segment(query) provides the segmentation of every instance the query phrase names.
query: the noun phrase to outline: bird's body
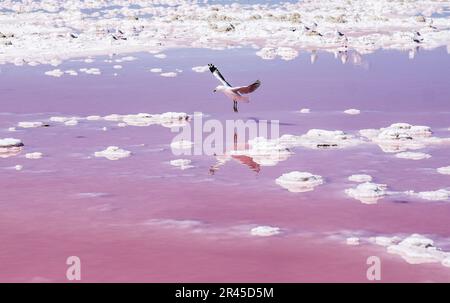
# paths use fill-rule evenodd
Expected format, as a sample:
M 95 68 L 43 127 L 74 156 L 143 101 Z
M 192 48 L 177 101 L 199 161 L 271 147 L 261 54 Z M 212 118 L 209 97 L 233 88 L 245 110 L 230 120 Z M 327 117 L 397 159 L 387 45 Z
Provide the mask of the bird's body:
M 234 87 L 229 83 L 225 79 L 219 71 L 213 64 L 208 64 L 211 73 L 223 84 L 218 86 L 214 90 L 214 92 L 221 92 L 225 94 L 229 98 L 233 101 L 233 109 L 236 113 L 238 111 L 237 102 L 249 102 L 249 96 L 243 96 L 243 94 L 247 94 L 251 93 L 257 89 L 262 83 L 258 80 L 251 84 L 247 86 L 240 86 Z

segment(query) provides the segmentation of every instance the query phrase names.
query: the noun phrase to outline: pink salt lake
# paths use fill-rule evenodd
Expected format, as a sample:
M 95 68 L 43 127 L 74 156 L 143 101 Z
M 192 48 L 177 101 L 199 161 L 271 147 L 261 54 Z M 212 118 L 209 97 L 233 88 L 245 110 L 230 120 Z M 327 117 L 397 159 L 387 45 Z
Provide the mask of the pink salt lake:
M 204 112 L 210 119 L 279 120 L 281 134 L 302 134 L 311 128 L 338 129 L 351 133 L 366 128 L 380 128 L 398 122 L 431 126 L 436 136 L 450 137 L 450 85 L 450 56 L 442 49 L 421 52 L 411 61 L 405 52 L 380 52 L 365 56 L 363 65 L 342 64 L 331 55 L 319 53 L 319 60 L 312 66 L 306 53 L 291 61 L 265 61 L 254 55 L 254 51 L 242 49 L 225 51 L 178 50 L 167 52 L 167 59 L 157 59 L 148 54 L 134 54 L 139 60 L 120 63 L 124 68 L 116 70 L 100 56 L 92 63 L 68 61 L 57 67 L 63 70 L 98 66 L 103 74 L 54 77 L 43 75 L 53 66 L 23 67 L 2 65 L 0 75 L 0 138 L 11 137 L 20 139 L 26 144 L 21 154 L 0 160 L 0 282 L 65 282 L 67 256 L 79 256 L 82 263 L 82 282 L 264 282 L 347 281 L 366 282 L 366 258 L 377 255 L 382 260 L 382 281 L 450 281 L 450 269 L 437 264 L 413 265 L 375 245 L 347 246 L 344 241 L 347 236 L 390 235 L 420 233 L 433 238 L 442 249 L 449 250 L 450 227 L 450 203 L 387 197 L 370 206 L 346 196 L 344 190 L 356 186 L 346 178 L 353 174 L 365 172 L 394 191 L 424 191 L 450 187 L 450 176 L 436 174 L 435 168 L 450 165 L 449 145 L 423 149 L 433 158 L 417 161 L 398 159 L 372 144 L 348 149 L 319 151 L 297 148 L 287 160 L 270 167 L 262 166 L 258 173 L 238 161 L 230 161 L 211 176 L 209 169 L 217 160 L 208 156 L 190 156 L 194 168 L 182 171 L 167 163 L 180 157 L 172 155 L 169 145 L 175 134 L 161 126 L 117 128 L 116 123 L 105 121 L 82 121 L 76 126 L 65 126 L 56 122 L 47 128 L 19 129 L 14 133 L 6 130 L 21 121 L 40 121 L 59 115 L 69 116 L 176 112 Z M 239 115 L 232 112 L 232 105 L 224 96 L 211 93 L 217 82 L 209 73 L 194 73 L 190 67 L 215 63 L 232 83 L 241 84 L 260 78 L 264 85 L 253 95 L 251 104 L 241 106 Z M 306 171 L 323 176 L 326 182 L 311 192 L 291 193 L 276 184 L 274 179 L 293 170 Z M 112 144 L 133 152 L 131 157 L 115 161 L 93 157 L 93 153 Z M 257 237 L 250 235 L 250 228 L 261 225 L 278 226 L 284 232 L 274 237 Z M 148 70 L 160 66 L 164 71 L 185 70 L 175 78 L 164 78 Z M 36 160 L 25 159 L 24 153 L 42 151 L 44 158 Z M 341 113 L 348 108 L 359 108 L 362 114 L 353 116 Z M 311 114 L 298 114 L 300 108 L 311 108 Z M 15 171 L 14 165 L 23 165 L 23 170 Z

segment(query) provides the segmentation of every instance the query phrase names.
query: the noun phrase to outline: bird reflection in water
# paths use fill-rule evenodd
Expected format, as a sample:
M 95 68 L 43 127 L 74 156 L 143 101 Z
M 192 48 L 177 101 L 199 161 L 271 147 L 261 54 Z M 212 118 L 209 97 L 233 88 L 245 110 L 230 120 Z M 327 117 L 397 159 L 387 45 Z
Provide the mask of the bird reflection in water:
M 233 143 L 233 148 L 232 152 L 228 153 L 227 152 L 222 155 L 213 154 L 216 157 L 217 163 L 211 166 L 209 171 L 211 175 L 214 175 L 216 171 L 217 171 L 230 160 L 234 160 L 246 166 L 253 171 L 257 172 L 258 174 L 261 168 L 259 164 L 254 161 L 252 157 L 242 154 L 233 153 L 241 151 L 243 152 L 248 149 L 248 145 L 244 143 L 245 144 L 238 144 L 238 136 L 236 132 L 234 132 Z

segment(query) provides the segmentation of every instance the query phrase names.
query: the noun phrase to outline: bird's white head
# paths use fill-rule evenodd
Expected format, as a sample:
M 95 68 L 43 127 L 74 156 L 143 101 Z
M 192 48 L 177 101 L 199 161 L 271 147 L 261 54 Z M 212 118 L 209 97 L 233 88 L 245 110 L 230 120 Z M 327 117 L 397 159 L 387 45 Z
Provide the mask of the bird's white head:
M 213 91 L 214 92 L 220 92 L 225 90 L 227 88 L 224 86 L 220 85 L 216 87 Z

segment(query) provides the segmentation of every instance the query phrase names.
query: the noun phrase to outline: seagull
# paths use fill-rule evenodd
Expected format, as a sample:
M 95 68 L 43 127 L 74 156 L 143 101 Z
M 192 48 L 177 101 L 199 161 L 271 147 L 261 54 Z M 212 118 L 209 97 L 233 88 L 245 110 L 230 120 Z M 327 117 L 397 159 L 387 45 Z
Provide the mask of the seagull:
M 249 102 L 249 97 L 245 96 L 241 96 L 244 94 L 248 94 L 254 92 L 262 83 L 258 80 L 251 84 L 247 86 L 243 86 L 235 87 L 231 86 L 225 79 L 217 68 L 212 64 L 208 64 L 209 69 L 214 76 L 223 84 L 218 86 L 214 90 L 214 92 L 222 92 L 233 101 L 233 108 L 234 112 L 238 112 L 237 102 Z

